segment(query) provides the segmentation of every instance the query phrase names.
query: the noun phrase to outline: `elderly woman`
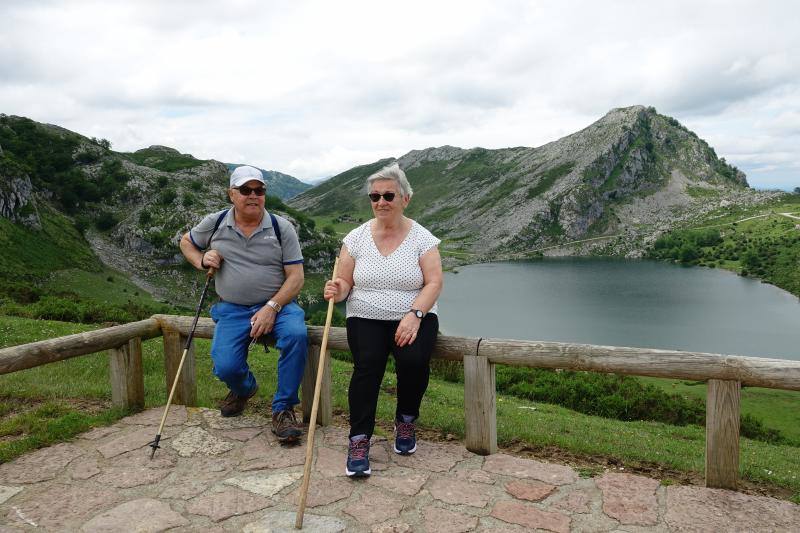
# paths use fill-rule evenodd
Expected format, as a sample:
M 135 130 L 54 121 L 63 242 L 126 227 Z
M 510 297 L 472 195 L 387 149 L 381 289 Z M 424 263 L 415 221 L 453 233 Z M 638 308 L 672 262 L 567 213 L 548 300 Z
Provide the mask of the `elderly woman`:
M 438 334 L 437 300 L 442 288 L 442 268 L 438 248 L 439 240 L 423 227 L 403 214 L 411 199 L 413 191 L 404 173 L 395 162 L 367 178 L 368 195 L 375 218 L 353 230 L 344 238 L 337 279 L 325 282 L 324 299 L 338 302 L 347 299 L 347 336 L 354 363 L 354 368 L 349 387 L 350 428 L 346 475 L 353 477 L 370 476 L 369 453 L 370 439 L 374 429 L 378 395 L 390 351 L 394 355 L 397 380 L 394 451 L 402 456 L 416 452 L 415 422 L 419 416 L 419 408 L 428 384 L 431 354 Z

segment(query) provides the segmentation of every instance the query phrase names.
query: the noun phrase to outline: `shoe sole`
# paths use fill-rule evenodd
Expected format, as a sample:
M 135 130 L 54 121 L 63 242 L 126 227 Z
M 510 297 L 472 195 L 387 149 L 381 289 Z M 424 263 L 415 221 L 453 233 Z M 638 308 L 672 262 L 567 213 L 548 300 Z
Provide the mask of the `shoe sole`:
M 371 469 L 367 469 L 366 471 L 357 471 L 353 472 L 349 471 L 350 470 L 346 468 L 346 474 L 347 476 L 352 478 L 353 477 L 357 478 L 360 477 L 367 477 L 371 475 Z
M 393 449 L 396 454 L 401 455 L 409 455 L 413 454 L 417 450 L 417 446 L 415 445 L 413 449 L 406 451 L 402 451 L 398 450 L 393 444 Z
M 277 439 L 280 443 L 295 443 L 299 442 L 302 435 L 303 434 L 299 434 L 295 436 L 290 436 L 282 437 L 278 436 L 273 430 L 272 434 L 276 435 Z

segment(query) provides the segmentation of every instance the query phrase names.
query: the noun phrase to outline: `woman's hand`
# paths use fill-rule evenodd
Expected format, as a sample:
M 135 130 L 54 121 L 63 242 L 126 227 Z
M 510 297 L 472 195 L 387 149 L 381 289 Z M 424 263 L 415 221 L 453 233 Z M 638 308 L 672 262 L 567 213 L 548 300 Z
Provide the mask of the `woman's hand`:
M 329 301 L 333 298 L 336 303 L 344 299 L 349 291 L 349 285 L 341 278 L 338 277 L 334 280 L 330 280 L 326 281 L 323 292 L 324 299 Z
M 395 333 L 395 344 L 399 347 L 412 344 L 416 340 L 418 331 L 422 320 L 409 311 L 400 322 Z

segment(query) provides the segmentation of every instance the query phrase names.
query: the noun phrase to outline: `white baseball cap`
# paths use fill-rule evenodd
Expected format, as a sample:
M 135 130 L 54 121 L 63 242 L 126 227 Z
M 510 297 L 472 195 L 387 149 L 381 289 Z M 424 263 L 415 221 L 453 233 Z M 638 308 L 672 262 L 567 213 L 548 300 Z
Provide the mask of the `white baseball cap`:
M 244 165 L 236 168 L 232 173 L 230 177 L 230 188 L 238 187 L 245 184 L 250 181 L 255 180 L 260 182 L 266 185 L 261 171 L 255 167 Z

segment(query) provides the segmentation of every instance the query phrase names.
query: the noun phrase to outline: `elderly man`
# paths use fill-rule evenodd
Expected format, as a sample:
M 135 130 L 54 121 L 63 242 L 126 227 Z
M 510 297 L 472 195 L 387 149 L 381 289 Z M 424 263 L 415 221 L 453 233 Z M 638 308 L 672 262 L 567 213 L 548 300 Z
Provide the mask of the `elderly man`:
M 267 334 L 272 334 L 281 353 L 277 366 L 278 382 L 272 405 L 272 429 L 281 442 L 297 442 L 302 432 L 292 407 L 299 403 L 298 394 L 307 355 L 307 335 L 303 311 L 294 300 L 304 283 L 303 260 L 297 235 L 290 221 L 265 211 L 266 185 L 261 171 L 251 166 L 240 166 L 232 172 L 228 194 L 234 207 L 207 216 L 181 238 L 180 248 L 187 260 L 198 269 L 218 268 L 215 283 L 220 300 L 210 310 L 216 326 L 211 352 L 214 374 L 231 390 L 221 405 L 221 415 L 227 417 L 238 416 L 243 412 L 248 400 L 256 394 L 259 386 L 247 363 L 248 349 L 253 340 Z

